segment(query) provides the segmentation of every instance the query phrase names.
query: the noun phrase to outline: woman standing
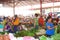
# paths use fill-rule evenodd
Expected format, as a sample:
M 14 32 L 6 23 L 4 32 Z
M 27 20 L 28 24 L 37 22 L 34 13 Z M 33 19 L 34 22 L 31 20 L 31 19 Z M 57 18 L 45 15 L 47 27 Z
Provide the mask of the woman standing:
M 18 16 L 16 15 L 15 14 L 13 24 L 14 28 L 13 29 L 15 34 L 18 30 L 19 22 L 20 21 Z
M 56 29 L 56 25 L 54 28 L 54 26 L 52 22 L 52 18 L 50 17 L 47 18 L 46 29 L 46 35 L 49 37 L 53 35 L 54 35 L 55 31 L 54 30 L 55 27 Z
M 37 26 L 39 26 L 38 21 L 38 14 L 35 14 L 34 22 L 34 26 L 36 30 L 40 27 Z

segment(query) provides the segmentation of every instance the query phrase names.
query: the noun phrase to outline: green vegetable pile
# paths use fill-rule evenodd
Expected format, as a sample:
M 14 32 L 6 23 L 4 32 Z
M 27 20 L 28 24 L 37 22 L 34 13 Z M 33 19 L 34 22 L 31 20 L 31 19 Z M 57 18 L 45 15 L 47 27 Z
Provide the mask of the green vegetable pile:
M 60 23 L 57 28 L 58 33 L 60 33 Z
M 15 37 L 19 37 L 28 36 L 35 36 L 35 33 L 38 32 L 37 30 L 33 29 L 29 30 L 26 31 L 26 30 L 19 31 L 15 33 Z
M 60 40 L 60 34 L 54 34 L 56 35 L 52 36 L 54 40 Z
M 5 34 L 5 32 L 0 32 L 1 35 Z
M 3 31 L 5 32 L 0 32 L 1 35 L 4 35 L 5 33 L 9 34 L 9 32 Z

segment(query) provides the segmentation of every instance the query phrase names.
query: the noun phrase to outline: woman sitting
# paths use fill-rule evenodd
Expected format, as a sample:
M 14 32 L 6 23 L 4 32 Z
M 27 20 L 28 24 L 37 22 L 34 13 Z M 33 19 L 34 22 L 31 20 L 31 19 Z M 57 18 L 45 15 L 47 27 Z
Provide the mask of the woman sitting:
M 6 23 L 4 30 L 10 33 L 14 33 L 13 32 L 12 28 L 9 23 Z
M 46 34 L 48 37 L 52 37 L 50 36 L 54 35 L 55 31 L 54 29 L 57 27 L 55 25 L 55 28 L 52 22 L 52 18 L 50 17 L 47 18 L 46 29 Z

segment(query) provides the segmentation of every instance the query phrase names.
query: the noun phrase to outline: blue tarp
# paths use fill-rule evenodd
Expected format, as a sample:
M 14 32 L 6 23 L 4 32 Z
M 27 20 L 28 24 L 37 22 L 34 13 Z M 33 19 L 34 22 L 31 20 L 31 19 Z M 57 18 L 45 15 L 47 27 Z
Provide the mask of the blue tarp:
M 4 28 L 5 27 L 1 24 L 0 23 L 0 28 Z

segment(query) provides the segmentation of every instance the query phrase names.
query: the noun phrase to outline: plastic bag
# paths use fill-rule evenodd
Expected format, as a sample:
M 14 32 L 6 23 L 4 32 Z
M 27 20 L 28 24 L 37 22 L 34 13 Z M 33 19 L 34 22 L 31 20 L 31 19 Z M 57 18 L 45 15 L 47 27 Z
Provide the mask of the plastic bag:
M 26 25 L 22 25 L 22 28 L 25 30 L 29 30 L 24 26 Z
M 3 40 L 3 35 L 0 35 L 0 40 Z
M 53 36 L 54 40 L 60 40 L 60 34 L 56 34 Z
M 23 37 L 18 37 L 17 40 L 23 40 Z
M 16 36 L 15 38 L 14 35 L 11 33 L 9 33 L 9 36 L 10 40 L 17 40 Z
M 58 33 L 60 33 L 60 23 L 57 28 Z
M 40 40 L 47 40 L 47 37 L 43 35 L 44 36 L 39 37 Z
M 4 35 L 4 40 L 10 40 L 9 36 L 8 35 Z
M 57 34 L 57 28 L 55 28 L 55 34 Z
M 35 40 L 34 37 L 26 36 L 22 39 L 25 40 Z

